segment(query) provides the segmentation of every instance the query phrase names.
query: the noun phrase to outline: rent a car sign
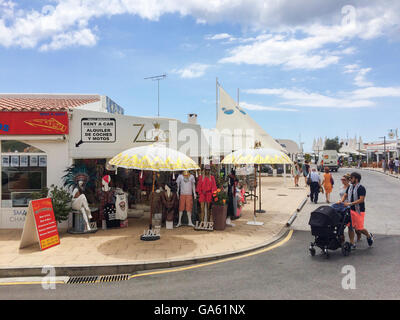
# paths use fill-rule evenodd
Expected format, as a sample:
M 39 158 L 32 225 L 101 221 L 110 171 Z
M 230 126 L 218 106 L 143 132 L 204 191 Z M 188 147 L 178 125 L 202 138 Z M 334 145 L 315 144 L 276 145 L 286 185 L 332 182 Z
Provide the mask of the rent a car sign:
M 116 142 L 116 120 L 112 118 L 83 118 L 81 121 L 81 143 L 99 143 Z

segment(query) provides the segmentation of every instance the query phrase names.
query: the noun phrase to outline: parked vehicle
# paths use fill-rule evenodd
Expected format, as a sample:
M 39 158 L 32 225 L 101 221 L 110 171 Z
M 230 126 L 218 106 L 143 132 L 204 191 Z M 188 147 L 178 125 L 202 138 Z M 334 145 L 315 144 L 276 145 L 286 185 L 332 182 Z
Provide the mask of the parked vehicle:
M 338 163 L 338 157 L 339 159 L 338 152 L 335 150 L 323 150 L 319 155 L 317 165 L 317 169 L 321 172 L 323 172 L 325 167 L 327 167 L 331 170 L 329 171 L 333 171 L 337 172 L 339 168 Z

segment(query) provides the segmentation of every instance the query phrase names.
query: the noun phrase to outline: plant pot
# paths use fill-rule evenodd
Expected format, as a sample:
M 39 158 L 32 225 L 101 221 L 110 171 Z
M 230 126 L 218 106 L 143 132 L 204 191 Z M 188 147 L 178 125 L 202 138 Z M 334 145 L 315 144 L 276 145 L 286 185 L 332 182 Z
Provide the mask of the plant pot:
M 227 211 L 227 205 L 222 206 L 218 205 L 213 205 L 212 208 L 212 213 L 214 225 L 214 230 L 225 230 L 226 225 Z

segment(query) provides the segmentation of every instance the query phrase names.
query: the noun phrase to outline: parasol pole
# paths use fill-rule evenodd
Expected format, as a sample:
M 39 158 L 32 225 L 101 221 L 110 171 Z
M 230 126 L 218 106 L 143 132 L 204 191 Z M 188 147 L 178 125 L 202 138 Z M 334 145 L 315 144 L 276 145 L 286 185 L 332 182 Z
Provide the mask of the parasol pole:
M 256 202 L 257 204 L 256 196 L 257 186 L 256 188 L 257 182 L 257 168 L 255 163 L 254 165 L 255 182 L 254 197 L 254 220 L 252 221 L 248 221 L 247 224 L 250 225 L 254 225 L 259 226 L 265 224 L 262 222 L 257 222 L 256 219 Z
M 155 175 L 153 170 L 152 173 L 152 191 L 150 199 L 151 208 L 150 209 L 149 229 L 152 229 L 152 222 L 153 208 L 153 204 L 152 197 L 154 197 L 155 180 Z
M 262 189 L 261 184 L 261 166 L 259 163 L 258 167 L 259 165 L 259 210 L 255 211 L 258 213 L 265 213 L 266 211 L 261 209 L 261 201 L 262 203 L 261 196 L 262 196 L 261 191 L 262 193 L 261 187 Z

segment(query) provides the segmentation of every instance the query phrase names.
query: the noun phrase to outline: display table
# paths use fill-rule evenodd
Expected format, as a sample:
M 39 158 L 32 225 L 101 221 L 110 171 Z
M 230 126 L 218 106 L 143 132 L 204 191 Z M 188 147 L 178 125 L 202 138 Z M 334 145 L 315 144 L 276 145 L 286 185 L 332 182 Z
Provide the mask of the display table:
M 97 223 L 95 222 L 89 222 L 91 229 L 92 230 L 89 230 L 85 231 L 85 220 L 84 220 L 82 212 L 77 210 L 73 210 L 72 212 L 73 218 L 72 228 L 67 231 L 68 233 L 75 234 L 80 234 L 93 233 L 97 232 Z M 97 208 L 91 208 L 91 211 L 94 212 L 98 210 Z

